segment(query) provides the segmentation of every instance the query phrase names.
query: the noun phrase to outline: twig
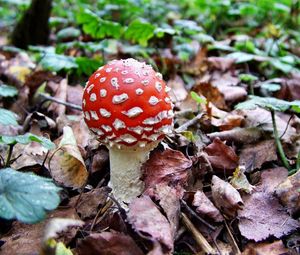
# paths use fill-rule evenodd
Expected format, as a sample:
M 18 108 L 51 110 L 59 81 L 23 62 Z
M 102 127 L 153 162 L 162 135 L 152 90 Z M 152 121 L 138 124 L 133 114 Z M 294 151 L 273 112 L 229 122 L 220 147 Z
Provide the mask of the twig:
M 203 117 L 203 113 L 201 112 L 192 119 L 186 122 L 175 130 L 175 132 L 179 133 L 186 130 L 189 126 L 194 125 L 196 123 L 197 123 L 198 120 L 201 119 L 202 115 Z
M 228 233 L 231 241 L 233 245 L 235 250 L 235 254 L 241 254 L 241 252 L 238 246 L 232 233 L 226 221 L 227 220 L 224 220 L 225 226 Z
M 100 209 L 96 215 L 94 219 L 90 228 L 90 232 L 92 232 L 93 229 L 99 216 L 99 215 L 103 214 L 111 207 L 113 203 L 112 200 L 109 200 L 105 205 L 105 206 Z
M 56 103 L 61 104 L 73 109 L 80 111 L 82 111 L 82 110 L 81 106 L 71 103 L 66 102 L 55 98 L 51 96 L 47 95 L 43 93 L 39 93 L 40 96 L 44 99 L 48 101 L 51 101 Z
M 194 238 L 197 243 L 202 249 L 205 253 L 210 254 L 216 254 L 215 250 L 212 247 L 205 238 L 196 228 L 186 215 L 183 213 L 181 213 L 182 219 L 182 221 L 185 226 L 192 234 Z
M 274 136 L 276 144 L 278 151 L 279 154 L 283 164 L 289 171 L 291 170 L 290 167 L 289 163 L 285 155 L 278 133 L 275 117 L 275 111 L 271 109 L 270 111 L 271 113 L 273 129 Z
M 202 223 L 209 228 L 214 231 L 216 230 L 216 228 L 207 222 L 193 211 L 187 204 L 184 200 L 181 200 L 181 204 L 186 208 L 188 212 L 192 215 L 198 220 Z

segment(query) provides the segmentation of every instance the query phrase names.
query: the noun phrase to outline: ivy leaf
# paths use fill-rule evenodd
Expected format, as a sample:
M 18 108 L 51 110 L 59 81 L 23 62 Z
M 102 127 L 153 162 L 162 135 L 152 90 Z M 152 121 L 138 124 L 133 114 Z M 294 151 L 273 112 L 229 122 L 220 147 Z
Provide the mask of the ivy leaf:
M 73 68 L 77 68 L 78 66 L 76 62 L 75 63 L 75 58 L 69 56 L 54 54 L 56 53 L 46 53 L 44 57 L 41 59 L 40 63 L 43 68 L 47 70 L 54 71 L 56 72 L 65 69 L 65 70 L 69 70 Z
M 283 112 L 289 109 L 291 109 L 297 112 L 298 114 L 300 111 L 300 100 L 298 100 L 290 102 L 278 99 L 271 97 L 266 97 L 250 96 L 250 100 L 240 103 L 236 106 L 236 109 L 253 109 L 257 107 L 257 106 L 268 110 L 278 111 Z
M 17 115 L 15 113 L 5 109 L 1 108 L 0 109 L 0 124 L 5 125 L 12 125 L 16 126 L 18 125 L 17 120 Z
M 47 211 L 55 209 L 58 205 L 60 201 L 58 193 L 60 189 L 54 185 L 51 179 L 38 176 L 32 173 L 25 173 L 19 172 L 10 168 L 0 170 L 0 217 L 7 219 L 16 219 L 26 223 L 35 223 L 40 221 L 45 218 L 46 212 Z
M 78 23 L 79 24 L 83 26 L 83 30 L 86 34 L 90 35 L 95 39 L 100 39 L 108 37 L 112 37 L 118 39 L 121 35 L 123 31 L 122 27 L 119 23 L 110 21 L 104 20 L 99 17 L 94 13 L 87 9 L 83 10 L 77 14 L 76 18 Z
M 206 99 L 202 97 L 199 96 L 196 92 L 192 91 L 191 90 L 190 94 L 193 100 L 194 100 L 199 104 L 206 104 Z
M 47 149 L 50 150 L 55 148 L 55 144 L 48 139 L 44 137 L 39 136 L 29 133 L 27 133 L 23 135 L 13 136 L 0 135 L 0 143 L 9 145 L 18 143 L 23 144 L 27 144 L 33 142 L 37 142 Z
M 18 93 L 18 91 L 15 87 L 3 84 L 0 87 L 0 96 L 5 97 L 13 97 L 17 95 Z
M 148 40 L 152 38 L 154 36 L 155 26 L 148 22 L 144 21 L 140 19 L 135 19 L 137 20 L 132 21 L 129 25 L 125 32 L 125 39 L 130 40 L 134 42 L 138 42 L 139 44 L 143 46 L 147 46 L 148 42 Z

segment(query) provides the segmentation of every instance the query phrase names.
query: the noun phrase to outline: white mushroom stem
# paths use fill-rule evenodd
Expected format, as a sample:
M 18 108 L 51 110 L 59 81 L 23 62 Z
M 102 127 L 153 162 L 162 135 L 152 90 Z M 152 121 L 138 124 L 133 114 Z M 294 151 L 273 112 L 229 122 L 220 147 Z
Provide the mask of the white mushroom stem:
M 144 183 L 140 179 L 142 175 L 141 166 L 148 160 L 150 152 L 155 146 L 151 148 L 147 147 L 142 150 L 118 149 L 114 147 L 109 148 L 110 155 L 110 186 L 112 190 L 114 196 L 120 204 L 124 206 L 124 203 L 129 203 L 143 192 L 144 188 Z

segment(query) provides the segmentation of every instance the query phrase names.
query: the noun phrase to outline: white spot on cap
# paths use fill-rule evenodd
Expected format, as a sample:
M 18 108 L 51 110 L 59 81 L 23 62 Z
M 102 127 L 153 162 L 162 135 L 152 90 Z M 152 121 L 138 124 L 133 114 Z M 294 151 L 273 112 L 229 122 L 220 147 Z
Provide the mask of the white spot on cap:
M 107 91 L 105 89 L 101 89 L 100 91 L 100 95 L 101 97 L 105 97 L 107 95 Z
M 147 86 L 149 84 L 149 80 L 142 80 L 141 83 L 145 86 Z
M 160 127 L 160 128 L 155 131 L 155 132 L 160 133 L 168 134 L 171 133 L 172 129 L 172 126 L 170 125 L 164 125 Z
M 146 76 L 150 75 L 149 74 L 149 71 L 145 70 L 144 72 L 143 70 L 143 75 Z
M 86 101 L 87 100 L 83 99 L 83 104 L 84 108 L 86 105 Z
M 90 101 L 93 102 L 97 100 L 97 97 L 95 93 L 92 93 L 90 96 Z
M 144 111 L 139 107 L 134 107 L 132 108 L 127 111 L 122 111 L 122 115 L 123 114 L 129 117 L 130 118 L 131 118 L 135 117 L 139 115 Z
M 86 88 L 88 95 L 93 88 L 94 88 L 94 84 L 91 84 L 88 88 L 87 86 L 87 90 Z
M 100 112 L 101 116 L 106 117 L 104 118 L 109 118 L 111 115 L 111 113 L 105 109 L 104 108 L 100 108 Z
M 113 96 L 112 103 L 115 104 L 119 104 L 124 102 L 129 98 L 127 94 L 125 93 L 122 94 Z
M 85 118 L 88 120 L 90 120 L 90 116 L 89 112 L 85 111 L 87 112 L 84 112 Z
M 146 147 L 146 144 L 148 143 L 144 142 L 139 142 L 139 147 L 142 148 Z
M 136 90 L 136 94 L 139 95 L 143 94 L 144 90 L 140 88 L 139 88 L 137 89 Z
M 110 73 L 112 69 L 113 68 L 106 68 L 105 72 L 106 70 L 106 73 Z
M 119 72 L 120 68 L 116 68 L 115 67 L 114 72 Z
M 153 141 L 157 141 L 159 136 L 162 134 L 153 134 L 151 135 L 147 138 Z
M 156 72 L 155 76 L 159 79 L 161 79 L 162 81 L 163 78 L 161 73 L 157 72 Z
M 170 110 L 167 112 L 168 118 L 173 118 L 174 116 L 173 110 Z
M 123 134 L 125 135 L 121 135 L 120 138 L 121 140 L 127 143 L 132 144 L 130 143 L 135 143 L 137 140 L 135 137 L 129 134 Z
M 125 80 L 124 78 L 124 83 L 129 84 L 134 83 L 134 79 L 132 78 L 126 78 Z
M 155 85 L 156 90 L 159 92 L 161 92 L 162 88 L 162 84 L 160 82 L 156 82 Z
M 99 71 L 103 69 L 104 67 L 105 66 L 100 66 L 102 67 L 99 67 L 97 71 Z
M 157 117 L 160 122 L 162 120 L 168 118 L 168 113 L 165 109 L 165 111 L 162 111 L 158 113 L 156 117 Z
M 159 120 L 155 117 L 152 117 L 145 119 L 142 123 L 146 125 L 151 125 L 159 123 Z
M 128 71 L 126 70 L 124 70 L 120 72 L 122 73 L 120 74 L 124 75 L 128 74 Z
M 167 86 L 165 88 L 165 92 L 167 93 L 171 91 L 171 88 Z
M 110 126 L 106 125 L 101 125 L 102 128 L 107 132 L 113 131 L 112 130 L 112 128 Z
M 117 130 L 121 129 L 126 128 L 126 126 L 124 122 L 116 118 L 112 125 L 113 125 L 113 127 Z
M 152 117 L 148 118 L 143 121 L 143 124 L 147 125 L 151 125 L 159 123 L 162 119 L 169 118 L 172 118 L 168 116 L 168 111 L 164 110 L 166 111 L 162 111 L 158 113 L 155 117 Z M 172 114 L 174 113 L 172 112 L 174 111 L 170 110 Z
M 153 96 L 151 96 L 149 100 L 150 105 L 155 106 L 159 101 L 159 99 L 157 97 Z
M 99 118 L 96 112 L 97 111 L 90 111 L 91 118 L 94 120 L 99 120 Z
M 134 132 L 139 135 L 141 135 L 143 131 L 143 127 L 139 126 L 134 126 L 136 127 L 128 127 L 127 129 L 130 131 Z
M 148 132 L 153 130 L 153 127 L 145 127 L 144 130 Z
M 119 89 L 118 79 L 115 77 L 114 76 L 111 80 L 111 85 L 117 89 Z
M 136 69 L 135 74 L 139 77 L 141 77 L 141 73 L 137 70 Z
M 106 77 L 102 77 L 101 79 L 100 77 L 100 82 L 102 83 L 106 81 Z
M 100 75 L 100 73 L 96 73 L 95 76 L 95 78 L 98 78 Z
M 98 128 L 90 128 L 93 132 L 100 136 L 104 134 L 102 130 Z
M 168 97 L 166 97 L 165 100 L 166 103 L 171 103 L 171 99 Z

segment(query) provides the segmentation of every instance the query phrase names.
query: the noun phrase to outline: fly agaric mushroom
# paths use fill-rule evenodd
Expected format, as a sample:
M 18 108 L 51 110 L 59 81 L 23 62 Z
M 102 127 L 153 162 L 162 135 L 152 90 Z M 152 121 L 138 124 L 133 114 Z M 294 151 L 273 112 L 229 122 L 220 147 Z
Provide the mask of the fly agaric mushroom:
M 110 155 L 110 185 L 113 191 L 115 198 L 120 202 L 130 203 L 132 199 L 141 194 L 144 188 L 144 184 L 141 180 L 141 166 L 149 157 L 150 151 L 154 149 L 167 133 L 172 132 L 173 116 L 172 103 L 168 93 L 170 89 L 162 79 L 162 75 L 154 71 L 151 66 L 131 58 L 123 60 L 115 60 L 100 68 L 90 77 L 84 90 L 82 106 L 86 123 L 90 129 L 99 139 L 103 143 L 108 147 Z

